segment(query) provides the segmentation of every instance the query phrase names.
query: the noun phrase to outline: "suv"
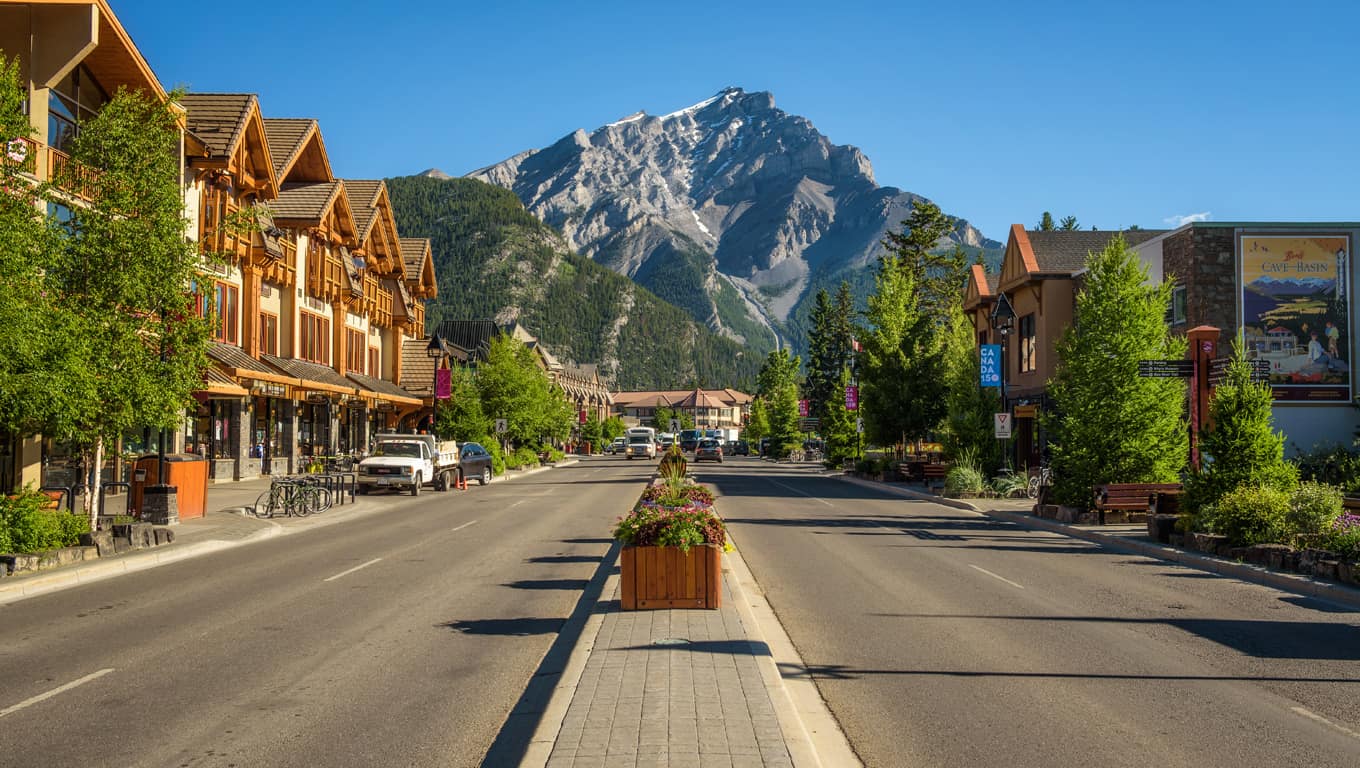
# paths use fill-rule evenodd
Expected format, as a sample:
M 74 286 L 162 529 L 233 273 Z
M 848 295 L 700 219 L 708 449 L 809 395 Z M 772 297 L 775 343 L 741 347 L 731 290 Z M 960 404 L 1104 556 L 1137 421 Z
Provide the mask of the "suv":
M 750 447 L 746 440 L 732 440 L 727 445 L 727 451 L 728 455 L 737 456 L 737 455 L 746 456 L 750 456 Z
M 492 478 L 492 456 L 484 447 L 476 443 L 465 443 L 462 447 L 460 461 L 465 479 L 477 479 L 480 485 L 484 486 L 490 483 Z
M 623 453 L 626 451 L 627 443 L 627 439 L 624 437 L 617 437 L 609 445 L 605 447 L 604 452 L 611 455 Z
M 713 460 L 719 463 L 723 463 L 723 449 L 720 441 L 714 438 L 706 438 L 699 441 L 694 454 L 694 460 L 696 463 L 703 460 Z

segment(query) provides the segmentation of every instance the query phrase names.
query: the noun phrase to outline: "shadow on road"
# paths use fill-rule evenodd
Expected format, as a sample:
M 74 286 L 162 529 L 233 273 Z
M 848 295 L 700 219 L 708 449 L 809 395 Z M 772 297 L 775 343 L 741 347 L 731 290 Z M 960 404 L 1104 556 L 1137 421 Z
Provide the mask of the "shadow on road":
M 1347 624 L 1322 622 L 1296 622 L 1238 619 L 1215 619 L 1174 617 L 1156 618 L 1138 618 L 1083 616 L 1030 616 L 878 613 L 873 616 L 919 620 L 942 619 L 951 621 L 970 620 L 1009 622 L 1094 623 L 1136 625 L 1158 624 L 1174 627 L 1252 657 L 1276 659 L 1360 661 L 1360 627 Z M 1359 676 L 1343 682 L 1360 682 Z
M 599 556 L 579 555 L 564 555 L 560 556 L 542 556 L 525 559 L 527 563 L 546 564 L 589 563 L 599 563 L 603 558 Z
M 864 669 L 840 665 L 799 665 L 779 664 L 781 676 L 787 678 L 819 680 L 854 680 L 862 677 L 883 675 L 898 676 L 974 678 L 1065 679 L 1090 680 L 1201 681 L 1275 682 L 1297 683 L 1360 683 L 1360 679 L 1329 677 L 1294 677 L 1259 675 L 1176 675 L 1056 672 L 1025 672 L 957 670 Z
M 525 636 L 551 634 L 558 632 L 567 619 L 557 618 L 518 618 L 510 619 L 459 620 L 437 625 L 467 634 L 480 635 Z
M 540 580 L 523 580 L 507 583 L 500 585 L 515 589 L 538 590 L 569 590 L 573 591 L 586 589 L 589 581 L 580 579 L 542 579 Z

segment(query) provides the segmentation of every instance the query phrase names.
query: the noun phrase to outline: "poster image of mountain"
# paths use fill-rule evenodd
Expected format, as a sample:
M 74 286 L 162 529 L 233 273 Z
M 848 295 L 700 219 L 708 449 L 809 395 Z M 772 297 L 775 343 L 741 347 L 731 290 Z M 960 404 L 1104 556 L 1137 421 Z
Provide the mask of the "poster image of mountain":
M 1244 337 L 1249 358 L 1271 362 L 1271 381 L 1276 401 L 1307 402 L 1349 401 L 1351 388 L 1352 330 L 1350 310 L 1350 238 L 1336 235 L 1291 236 L 1243 234 L 1239 239 Z

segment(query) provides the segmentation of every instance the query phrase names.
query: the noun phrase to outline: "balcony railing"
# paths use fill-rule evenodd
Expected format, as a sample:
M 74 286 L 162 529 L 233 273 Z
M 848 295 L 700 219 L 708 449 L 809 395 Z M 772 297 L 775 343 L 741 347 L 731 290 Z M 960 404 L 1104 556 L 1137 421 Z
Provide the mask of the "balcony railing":
M 50 182 L 60 190 L 83 199 L 92 199 L 94 185 L 99 175 L 98 171 L 73 160 L 66 153 L 27 137 L 12 139 L 4 148 L 4 155 L 0 160 L 7 169 L 14 169 L 39 181 Z

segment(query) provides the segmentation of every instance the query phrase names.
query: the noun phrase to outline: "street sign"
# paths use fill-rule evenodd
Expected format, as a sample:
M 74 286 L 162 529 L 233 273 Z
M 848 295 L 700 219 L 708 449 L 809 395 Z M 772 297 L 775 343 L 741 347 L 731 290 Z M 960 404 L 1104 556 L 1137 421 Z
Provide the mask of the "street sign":
M 681 429 L 681 423 L 680 419 L 676 418 L 671 418 L 669 421 L 669 431 L 674 433 L 675 432 L 679 432 Z
M 1210 361 L 1209 383 L 1213 386 L 1218 386 L 1226 377 L 1227 369 L 1232 360 L 1232 357 L 1218 357 Z M 1268 383 L 1271 370 L 1271 363 L 1267 360 L 1248 360 L 1248 364 L 1251 368 L 1251 380 L 1255 383 Z
M 800 431 L 807 432 L 814 432 L 820 427 L 820 420 L 815 417 L 809 417 L 799 419 L 799 425 Z
M 859 387 L 856 385 L 848 385 L 845 390 L 845 408 L 849 411 L 858 411 Z
M 805 418 L 809 416 L 810 412 L 810 401 L 806 399 L 801 399 L 799 402 L 799 416 Z
M 979 347 L 979 351 L 981 367 L 980 382 L 981 387 L 1001 387 L 1001 345 L 984 344 Z
M 1138 376 L 1146 378 L 1191 378 L 1194 374 L 1194 361 L 1186 359 L 1166 359 L 1164 360 L 1144 360 L 1138 361 Z
M 856 429 L 857 433 L 864 433 L 864 423 L 863 418 L 857 418 L 856 425 Z
M 1012 428 L 1013 416 L 1009 413 L 994 413 L 994 434 L 997 439 L 1009 439 L 1012 434 Z
M 508 420 L 503 418 L 495 419 L 494 426 L 495 432 L 498 434 L 505 434 L 508 430 Z

